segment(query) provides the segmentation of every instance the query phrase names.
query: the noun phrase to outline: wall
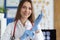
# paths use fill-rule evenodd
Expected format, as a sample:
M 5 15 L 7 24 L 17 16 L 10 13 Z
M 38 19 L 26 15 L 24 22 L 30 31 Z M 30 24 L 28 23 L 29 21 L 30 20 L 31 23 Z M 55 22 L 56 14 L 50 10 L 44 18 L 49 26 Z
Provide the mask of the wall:
M 60 40 L 60 0 L 54 0 L 54 26 L 56 30 L 56 35 L 57 33 L 56 37 L 57 35 L 57 40 Z

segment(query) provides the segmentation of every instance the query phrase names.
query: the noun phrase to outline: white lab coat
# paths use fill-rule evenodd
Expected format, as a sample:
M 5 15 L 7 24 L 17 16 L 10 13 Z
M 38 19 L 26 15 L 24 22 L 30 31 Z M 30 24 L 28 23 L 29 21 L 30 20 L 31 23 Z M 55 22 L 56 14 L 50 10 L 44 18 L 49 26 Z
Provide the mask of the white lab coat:
M 16 25 L 15 36 L 15 40 L 18 40 L 23 34 L 25 30 L 30 30 L 32 27 L 32 25 L 28 19 L 26 22 L 24 27 L 19 19 Z M 13 23 L 9 23 L 7 28 L 6 28 L 5 32 L 2 37 L 1 40 L 10 40 L 11 35 L 12 36 L 14 28 L 15 22 L 11 22 Z M 34 38 L 28 37 L 27 36 L 26 40 L 30 40 L 30 38 L 33 40 L 44 40 L 44 38 L 43 34 L 41 30 L 41 28 L 38 28 L 40 32 L 39 33 L 35 33 Z

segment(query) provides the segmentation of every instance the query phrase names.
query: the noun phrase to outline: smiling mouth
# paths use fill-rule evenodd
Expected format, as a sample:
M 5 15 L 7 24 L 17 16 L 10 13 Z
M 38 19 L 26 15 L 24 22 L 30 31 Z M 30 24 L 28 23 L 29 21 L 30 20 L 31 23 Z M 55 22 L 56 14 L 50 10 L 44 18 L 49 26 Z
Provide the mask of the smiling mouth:
M 30 14 L 26 13 L 24 13 L 25 16 L 26 14 L 26 16 Z

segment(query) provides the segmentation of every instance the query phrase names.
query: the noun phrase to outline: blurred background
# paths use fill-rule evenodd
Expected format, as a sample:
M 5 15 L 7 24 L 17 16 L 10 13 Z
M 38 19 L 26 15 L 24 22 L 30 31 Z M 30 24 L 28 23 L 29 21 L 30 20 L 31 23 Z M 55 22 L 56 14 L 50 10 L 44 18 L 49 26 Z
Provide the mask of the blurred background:
M 59 3 L 60 5 L 60 0 L 32 0 L 34 9 L 35 17 L 36 19 L 41 12 L 42 9 L 43 13 L 43 17 L 40 23 L 40 27 L 42 28 L 43 33 L 45 37 L 45 40 L 60 40 L 60 30 L 59 32 L 60 28 L 60 17 L 59 19 L 60 15 L 60 8 L 58 7 L 60 7 Z M 20 0 L 0 0 L 0 30 L 1 36 L 2 36 L 8 24 L 14 21 L 14 17 L 15 17 L 18 5 Z

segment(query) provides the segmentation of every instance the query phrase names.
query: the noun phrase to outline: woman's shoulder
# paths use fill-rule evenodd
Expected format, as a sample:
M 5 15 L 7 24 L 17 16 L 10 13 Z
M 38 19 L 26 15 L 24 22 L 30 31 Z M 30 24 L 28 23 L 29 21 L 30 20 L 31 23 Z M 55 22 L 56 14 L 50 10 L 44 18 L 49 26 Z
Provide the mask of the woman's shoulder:
M 10 23 L 9 22 L 8 27 L 10 25 L 14 25 L 15 21 Z
M 14 27 L 15 21 L 10 23 L 7 25 L 7 27 L 12 28 Z

